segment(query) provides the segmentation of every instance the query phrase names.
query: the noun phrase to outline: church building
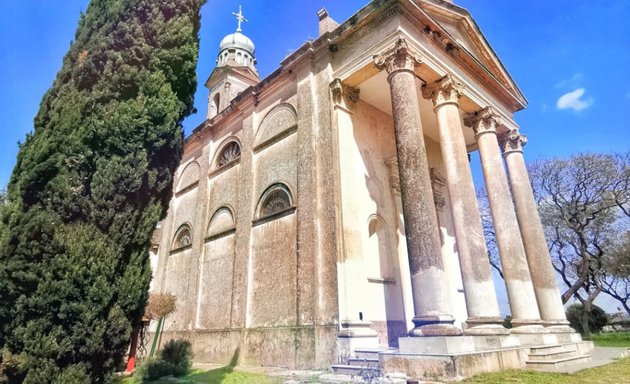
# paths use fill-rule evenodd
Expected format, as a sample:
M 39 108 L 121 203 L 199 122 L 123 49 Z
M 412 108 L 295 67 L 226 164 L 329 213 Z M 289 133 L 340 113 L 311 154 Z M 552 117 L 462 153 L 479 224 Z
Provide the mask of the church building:
M 410 377 L 463 377 L 484 371 L 559 363 L 544 352 L 565 351 L 565 361 L 585 361 L 590 347 L 568 325 L 523 158 L 525 139 L 513 117 L 528 103 L 467 10 L 447 0 L 374 0 L 340 25 L 323 8 L 319 13 L 319 36 L 288 55 L 274 72 L 262 80 L 257 73 L 254 42 L 242 32 L 243 13 L 237 13 L 238 29 L 221 41 L 216 67 L 205 84 L 209 90 L 207 119 L 186 138 L 184 153 L 176 177 L 168 214 L 156 233 L 152 261 L 155 272 L 151 290 L 177 296 L 177 311 L 166 318 L 163 338 L 190 339 L 197 362 L 226 363 L 235 359 L 241 364 L 298 368 L 350 368 L 361 356 L 376 359 L 386 372 L 401 372 Z M 504 328 L 488 258 L 468 153 L 479 151 L 512 317 L 512 329 Z

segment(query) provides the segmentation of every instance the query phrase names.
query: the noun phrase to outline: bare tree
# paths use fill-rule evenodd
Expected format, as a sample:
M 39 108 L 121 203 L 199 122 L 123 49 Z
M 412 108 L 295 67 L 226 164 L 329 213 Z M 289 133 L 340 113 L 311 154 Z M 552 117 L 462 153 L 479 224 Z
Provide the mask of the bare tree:
M 567 158 L 553 158 L 534 163 L 528 168 L 554 266 L 565 289 L 562 293 L 562 300 L 565 304 L 573 297 L 584 306 L 586 313 L 590 313 L 594 301 L 602 291 L 619 301 L 630 315 L 630 152 L 623 154 L 580 154 Z M 480 188 L 477 193 L 490 265 L 503 277 L 486 190 Z M 588 322 L 587 316 L 583 321 Z
M 628 216 L 629 209 L 628 178 L 629 168 L 628 155 L 580 154 L 567 159 L 551 159 L 534 163 L 529 169 L 543 224 L 549 244 L 554 266 L 566 288 L 562 295 L 562 299 L 565 304 L 572 296 L 584 306 L 586 313 L 591 313 L 593 300 L 603 291 L 619 300 L 624 300 L 622 281 L 617 273 L 612 273 L 606 268 L 611 265 L 610 260 L 619 248 L 618 238 L 628 232 L 629 225 Z
M 610 251 L 606 259 L 603 272 L 600 276 L 600 283 L 602 287 L 602 292 L 610 296 L 619 302 L 626 312 L 630 315 L 630 233 L 626 227 L 625 233 L 621 233 L 618 240 L 610 245 Z
M 477 197 L 482 223 L 483 230 L 486 241 L 488 256 L 491 267 L 496 270 L 496 271 L 502 279 L 504 278 L 501 264 L 494 229 L 491 212 L 486 190 L 482 187 L 477 189 Z

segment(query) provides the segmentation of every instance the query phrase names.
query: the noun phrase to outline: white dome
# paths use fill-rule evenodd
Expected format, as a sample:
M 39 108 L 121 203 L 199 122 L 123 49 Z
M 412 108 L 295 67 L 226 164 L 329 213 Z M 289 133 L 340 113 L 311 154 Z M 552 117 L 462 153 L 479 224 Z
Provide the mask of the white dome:
M 220 52 L 230 48 L 236 48 L 244 50 L 248 52 L 253 55 L 255 50 L 255 46 L 251 39 L 246 36 L 240 32 L 236 32 L 226 36 L 220 43 Z

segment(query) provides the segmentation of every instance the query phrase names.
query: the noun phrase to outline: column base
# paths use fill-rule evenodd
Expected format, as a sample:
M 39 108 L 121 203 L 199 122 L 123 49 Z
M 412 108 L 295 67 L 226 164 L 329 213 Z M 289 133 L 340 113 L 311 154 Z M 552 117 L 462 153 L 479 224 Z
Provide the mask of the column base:
M 503 319 L 499 317 L 488 317 L 486 318 L 479 317 L 475 318 L 468 318 L 463 325 L 463 331 L 464 335 L 478 335 L 482 336 L 487 335 L 506 335 L 510 334 L 510 330 L 503 326 Z
M 379 347 L 378 333 L 369 327 L 373 324 L 367 321 L 351 320 L 341 320 L 341 328 L 337 335 L 336 343 L 337 363 L 340 364 L 348 364 L 348 362 L 351 357 L 355 357 L 355 351 L 358 349 L 378 349 Z
M 339 331 L 337 335 L 338 338 L 368 338 L 375 337 L 378 341 L 378 334 L 376 330 L 371 329 L 372 323 L 367 321 L 355 320 L 343 320 L 340 322 L 342 327 Z
M 543 320 L 543 324 L 546 329 L 553 333 L 575 333 L 576 331 L 570 327 L 569 322 L 565 320 Z
M 516 319 L 511 322 L 512 326 L 511 330 L 510 330 L 512 334 L 543 334 L 550 332 L 543 326 L 543 322 L 540 320 L 524 320 Z
M 413 353 L 424 354 L 440 354 L 447 355 L 488 351 L 509 348 L 516 348 L 521 346 L 519 338 L 513 335 L 489 335 L 485 336 L 462 336 L 456 337 L 448 336 L 419 338 L 413 337 L 403 337 L 399 338 L 399 352 L 405 354 Z
M 415 326 L 416 327 L 407 334 L 412 337 L 435 336 L 459 336 L 463 334 L 461 329 L 458 328 L 453 325 L 455 320 L 451 315 L 431 315 L 427 316 L 417 316 L 412 319 Z

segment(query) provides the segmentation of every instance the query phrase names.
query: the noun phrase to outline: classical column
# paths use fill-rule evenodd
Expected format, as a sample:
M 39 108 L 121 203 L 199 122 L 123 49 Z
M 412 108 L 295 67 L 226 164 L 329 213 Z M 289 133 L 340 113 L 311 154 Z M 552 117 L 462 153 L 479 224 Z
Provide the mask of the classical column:
M 496 242 L 498 247 L 512 315 L 513 332 L 541 332 L 545 330 L 542 326 L 524 249 L 504 168 L 498 142 L 496 128 L 498 124 L 498 117 L 492 108 L 488 107 L 476 113 L 465 120 L 466 125 L 473 127 L 478 144 L 484 177 L 494 225 Z
M 464 331 L 467 334 L 505 334 L 510 333 L 502 325 L 494 284 L 487 253 L 482 224 L 468 157 L 458 103 L 462 88 L 460 83 L 448 74 L 436 82 L 423 86 L 423 96 L 433 101 L 439 129 L 441 151 L 445 169 L 459 259 L 468 313 L 468 317 Z
M 374 57 L 376 67 L 387 70 L 390 88 L 399 171 L 402 202 L 415 311 L 413 320 L 415 328 L 409 332 L 411 336 L 433 336 L 460 335 L 461 331 L 453 325 L 455 319 L 451 314 L 451 305 L 448 292 L 444 283 L 447 279 L 441 255 L 438 227 L 432 194 L 428 163 L 421 122 L 415 79 L 414 67 L 421 63 L 419 57 L 410 51 L 405 40 L 401 38 L 393 48 Z
M 507 167 L 518 220 L 540 313 L 544 325 L 557 332 L 574 332 L 568 325 L 555 274 L 543 229 L 532 190 L 530 181 L 523 156 L 523 147 L 527 141 L 525 136 L 515 131 L 501 135 L 500 144 Z

